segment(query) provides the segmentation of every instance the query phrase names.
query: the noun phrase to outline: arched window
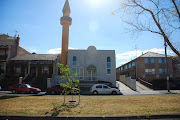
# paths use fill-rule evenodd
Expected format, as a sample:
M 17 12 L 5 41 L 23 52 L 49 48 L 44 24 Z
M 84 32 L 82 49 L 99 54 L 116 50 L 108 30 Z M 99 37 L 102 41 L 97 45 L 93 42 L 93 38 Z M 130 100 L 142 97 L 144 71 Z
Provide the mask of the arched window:
M 111 73 L 111 57 L 107 57 L 107 74 L 110 75 Z
M 109 57 L 107 57 L 107 62 L 111 62 L 111 58 Z
M 76 65 L 77 57 L 75 55 L 73 58 L 73 64 L 71 65 Z

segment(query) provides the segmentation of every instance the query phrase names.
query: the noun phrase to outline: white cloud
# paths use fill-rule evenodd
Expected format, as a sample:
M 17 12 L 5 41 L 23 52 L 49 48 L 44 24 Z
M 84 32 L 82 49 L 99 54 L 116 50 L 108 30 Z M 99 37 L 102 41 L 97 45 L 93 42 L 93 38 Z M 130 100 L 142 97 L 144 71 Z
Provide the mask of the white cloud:
M 74 48 L 70 47 L 67 49 L 74 49 L 74 50 L 78 48 Z
M 32 52 L 36 52 L 38 51 L 34 49 L 32 50 L 30 51 Z
M 147 50 L 141 51 L 143 50 L 132 51 L 128 51 L 124 53 L 118 54 L 116 54 L 116 58 L 119 59 L 125 59 L 125 60 L 129 59 L 133 59 L 140 56 L 140 54 L 141 56 L 143 52 L 144 53 L 148 52 L 148 51 L 157 53 L 164 54 L 164 49 L 160 49 L 155 48 Z M 173 51 L 172 50 L 168 50 L 167 53 L 169 54 L 173 54 Z
M 116 62 L 117 67 L 122 65 L 138 57 L 142 55 L 142 53 L 145 53 L 149 51 L 157 53 L 164 54 L 164 49 L 160 49 L 155 48 L 151 49 L 142 51 L 144 50 L 130 51 L 128 51 L 120 54 L 116 54 L 116 58 L 117 64 Z M 167 50 L 168 55 L 174 55 L 174 52 L 171 50 Z
M 128 51 L 124 53 L 120 54 L 116 54 L 116 58 L 119 59 L 129 59 L 133 57 L 136 57 L 136 54 L 138 56 L 142 54 L 143 51 L 139 50 L 137 51 Z
M 54 48 L 56 49 L 52 49 L 48 50 L 48 53 L 53 54 L 60 54 L 61 52 L 61 48 Z
M 48 50 L 48 53 L 53 54 L 60 54 L 62 49 L 63 48 L 54 48 L 56 49 L 52 49 Z M 77 49 L 75 48 L 69 47 L 69 49 Z
M 125 62 L 121 62 L 118 64 L 122 65 L 130 61 L 123 61 Z

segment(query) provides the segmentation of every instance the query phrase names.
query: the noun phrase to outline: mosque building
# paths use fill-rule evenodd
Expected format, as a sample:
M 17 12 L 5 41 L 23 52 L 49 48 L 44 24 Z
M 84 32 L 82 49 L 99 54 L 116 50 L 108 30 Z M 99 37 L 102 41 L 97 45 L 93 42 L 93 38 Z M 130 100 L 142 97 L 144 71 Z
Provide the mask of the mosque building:
M 69 28 L 72 23 L 72 19 L 70 16 L 71 11 L 70 6 L 68 0 L 66 0 L 63 10 L 63 15 L 60 20 L 60 24 L 62 25 L 62 50 L 61 54 L 56 55 L 50 54 L 32 54 L 27 51 L 19 46 L 20 37 L 15 37 L 17 36 L 12 37 L 4 34 L 0 36 L 0 66 L 2 70 L 1 74 L 0 81 L 6 77 L 6 76 L 15 78 L 22 77 L 24 82 L 28 82 L 30 83 L 38 77 L 44 74 L 47 74 L 47 77 L 50 78 L 50 84 L 46 87 L 50 87 L 58 83 L 65 83 L 66 81 L 61 79 L 61 76 L 55 64 L 60 63 L 66 66 L 67 64 L 71 72 L 71 75 L 76 72 L 78 73 L 78 77 L 76 78 L 80 80 L 80 86 L 90 86 L 96 83 L 102 83 L 107 84 L 113 87 L 117 86 L 116 85 L 116 69 L 115 54 L 115 50 L 97 50 L 95 46 L 90 46 L 85 50 L 68 50 L 69 38 Z

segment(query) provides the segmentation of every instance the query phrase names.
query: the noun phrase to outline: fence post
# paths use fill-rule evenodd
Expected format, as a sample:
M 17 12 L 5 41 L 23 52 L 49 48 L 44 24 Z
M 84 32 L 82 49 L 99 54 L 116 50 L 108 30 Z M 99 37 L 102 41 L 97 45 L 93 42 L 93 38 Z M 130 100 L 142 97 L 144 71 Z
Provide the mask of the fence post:
M 50 82 L 50 78 L 47 78 L 47 88 L 49 88 Z
M 19 77 L 19 84 L 22 84 L 22 81 L 23 77 Z

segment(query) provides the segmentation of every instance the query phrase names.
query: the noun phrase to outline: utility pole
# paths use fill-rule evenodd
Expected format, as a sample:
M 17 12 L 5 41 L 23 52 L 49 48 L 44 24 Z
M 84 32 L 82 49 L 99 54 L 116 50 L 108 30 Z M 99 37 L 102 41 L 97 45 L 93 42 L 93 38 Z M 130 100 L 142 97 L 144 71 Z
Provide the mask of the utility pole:
M 165 50 L 166 64 L 166 70 L 167 84 L 167 88 L 168 92 L 170 92 L 169 81 L 169 69 L 168 64 L 167 51 L 167 45 L 165 39 L 164 41 Z

